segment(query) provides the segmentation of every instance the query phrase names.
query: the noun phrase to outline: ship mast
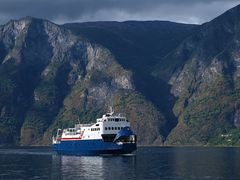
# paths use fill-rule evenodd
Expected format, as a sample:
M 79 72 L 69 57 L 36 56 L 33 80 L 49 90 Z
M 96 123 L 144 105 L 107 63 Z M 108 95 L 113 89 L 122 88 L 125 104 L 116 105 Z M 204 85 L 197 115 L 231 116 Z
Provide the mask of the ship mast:
M 113 115 L 114 113 L 113 107 L 111 106 L 109 106 L 109 108 L 110 112 L 107 114 Z

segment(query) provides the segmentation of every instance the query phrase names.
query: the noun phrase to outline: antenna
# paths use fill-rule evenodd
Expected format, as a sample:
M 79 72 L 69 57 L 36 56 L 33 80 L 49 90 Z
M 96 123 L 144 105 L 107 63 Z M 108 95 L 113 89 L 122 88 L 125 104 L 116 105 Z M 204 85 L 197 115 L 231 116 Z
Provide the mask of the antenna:
M 109 114 L 112 115 L 114 114 L 114 111 L 112 106 L 109 106 L 109 110 L 110 110 Z

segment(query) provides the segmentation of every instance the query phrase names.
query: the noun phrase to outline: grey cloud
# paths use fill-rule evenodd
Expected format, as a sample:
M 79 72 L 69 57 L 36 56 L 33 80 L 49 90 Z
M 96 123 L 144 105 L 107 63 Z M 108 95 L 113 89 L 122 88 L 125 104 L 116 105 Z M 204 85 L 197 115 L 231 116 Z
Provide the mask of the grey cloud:
M 73 22 L 80 21 L 103 21 L 114 20 L 118 21 L 133 20 L 166 20 L 190 23 L 202 23 L 208 21 L 232 7 L 240 3 L 240 0 L 167 0 L 59 0 L 55 1 L 47 0 L 0 0 L 0 24 L 6 23 L 9 19 L 18 19 L 25 16 L 32 16 L 51 20 L 57 23 Z

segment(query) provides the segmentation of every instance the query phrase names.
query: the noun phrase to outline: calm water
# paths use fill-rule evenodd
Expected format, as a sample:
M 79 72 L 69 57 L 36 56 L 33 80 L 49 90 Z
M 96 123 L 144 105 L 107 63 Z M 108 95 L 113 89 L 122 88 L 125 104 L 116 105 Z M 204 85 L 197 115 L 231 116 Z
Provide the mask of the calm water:
M 99 180 L 104 179 L 109 180 L 122 179 L 120 180 L 133 179 L 226 179 L 230 180 L 233 179 L 240 180 L 240 148 L 202 148 L 198 147 L 190 148 L 161 148 L 138 148 L 134 155 L 118 156 L 97 156 L 91 157 L 63 156 L 56 155 L 49 148 L 23 148 L 19 149 L 13 148 L 8 149 L 4 148 L 0 148 L 0 179 L 67 179 L 71 180 L 76 179 L 95 179 Z

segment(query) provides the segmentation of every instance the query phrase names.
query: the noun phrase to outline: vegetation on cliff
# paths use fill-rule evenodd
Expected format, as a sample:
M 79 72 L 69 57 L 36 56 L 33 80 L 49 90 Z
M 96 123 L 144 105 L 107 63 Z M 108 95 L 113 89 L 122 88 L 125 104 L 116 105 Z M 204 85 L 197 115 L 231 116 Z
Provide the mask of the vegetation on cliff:
M 212 21 L 199 26 L 157 21 L 141 22 L 132 21 L 124 22 L 100 22 L 57 25 L 48 21 L 29 17 L 11 21 L 0 27 L 0 144 L 39 145 L 46 145 L 50 143 L 52 135 L 59 128 L 71 126 L 79 122 L 84 123 L 93 121 L 107 111 L 109 105 L 113 106 L 116 112 L 121 112 L 126 114 L 138 136 L 138 141 L 140 145 L 200 145 L 240 145 L 239 135 L 240 131 L 240 41 L 240 6 L 237 6 Z

